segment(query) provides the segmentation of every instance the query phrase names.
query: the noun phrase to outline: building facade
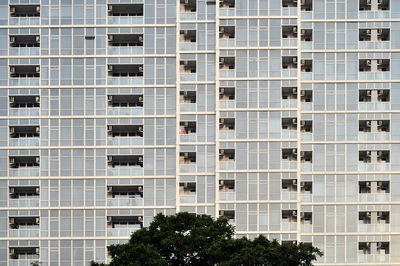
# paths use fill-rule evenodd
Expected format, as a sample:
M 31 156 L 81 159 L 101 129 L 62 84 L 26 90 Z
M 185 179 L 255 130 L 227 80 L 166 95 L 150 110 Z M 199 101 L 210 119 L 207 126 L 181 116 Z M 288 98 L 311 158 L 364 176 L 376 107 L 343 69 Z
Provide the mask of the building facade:
M 11 0 L 0 2 L 0 265 L 27 265 L 38 260 L 43 265 L 88 265 L 91 260 L 108 261 L 106 246 L 125 242 L 132 231 L 149 224 L 157 213 L 172 214 L 183 211 L 227 217 L 236 226 L 237 236 L 255 237 L 260 233 L 284 243 L 305 242 L 320 248 L 325 253 L 316 263 L 330 265 L 351 264 L 394 265 L 400 261 L 400 196 L 400 0 L 61 0 Z

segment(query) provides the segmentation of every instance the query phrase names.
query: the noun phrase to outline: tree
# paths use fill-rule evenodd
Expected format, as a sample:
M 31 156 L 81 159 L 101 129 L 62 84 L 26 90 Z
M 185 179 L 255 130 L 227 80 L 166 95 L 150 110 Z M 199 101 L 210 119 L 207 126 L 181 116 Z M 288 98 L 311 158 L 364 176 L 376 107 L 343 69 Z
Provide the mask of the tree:
M 211 216 L 186 213 L 179 213 L 171 216 L 157 215 L 149 227 L 145 227 L 133 233 L 128 243 L 108 246 L 112 259 L 110 264 L 100 264 L 92 261 L 92 266 L 143 265 L 203 265 L 219 265 L 223 266 L 234 265 L 311 265 L 316 257 L 323 255 L 317 248 L 300 243 L 299 245 L 291 244 L 280 245 L 276 240 L 270 241 L 261 235 L 252 240 L 246 238 L 234 239 L 234 227 L 228 223 L 228 219 L 224 217 L 214 220 Z

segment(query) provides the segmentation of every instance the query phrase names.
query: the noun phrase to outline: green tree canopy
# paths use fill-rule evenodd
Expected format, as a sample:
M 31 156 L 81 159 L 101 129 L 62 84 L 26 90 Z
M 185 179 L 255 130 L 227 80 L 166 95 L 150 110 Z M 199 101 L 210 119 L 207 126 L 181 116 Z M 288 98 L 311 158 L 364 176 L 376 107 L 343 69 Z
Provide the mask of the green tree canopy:
M 276 240 L 270 241 L 261 235 L 252 240 L 246 238 L 234 239 L 234 228 L 225 217 L 214 220 L 211 216 L 186 213 L 180 213 L 171 216 L 157 215 L 149 227 L 145 227 L 133 233 L 128 243 L 108 246 L 112 259 L 110 264 L 101 264 L 93 262 L 93 266 L 107 265 L 111 266 L 156 265 L 222 265 L 311 265 L 315 258 L 323 254 L 316 248 L 302 243 L 298 245 L 292 244 L 280 245 Z

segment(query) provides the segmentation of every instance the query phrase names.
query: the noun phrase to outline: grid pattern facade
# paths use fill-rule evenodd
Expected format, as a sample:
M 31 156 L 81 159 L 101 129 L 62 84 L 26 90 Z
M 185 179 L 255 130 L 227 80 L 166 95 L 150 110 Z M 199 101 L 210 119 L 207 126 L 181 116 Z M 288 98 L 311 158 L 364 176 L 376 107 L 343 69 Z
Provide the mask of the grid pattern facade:
M 182 211 L 228 217 L 236 227 L 237 236 L 256 237 L 259 233 L 283 243 L 306 242 L 319 248 L 325 253 L 316 264 L 399 264 L 400 258 L 400 182 L 400 0 L 132 0 L 12 0 L 0 2 L 0 265 L 27 265 L 38 260 L 44 265 L 87 265 L 92 260 L 109 261 L 106 246 L 125 242 L 133 231 L 149 224 L 157 213 L 172 214 Z

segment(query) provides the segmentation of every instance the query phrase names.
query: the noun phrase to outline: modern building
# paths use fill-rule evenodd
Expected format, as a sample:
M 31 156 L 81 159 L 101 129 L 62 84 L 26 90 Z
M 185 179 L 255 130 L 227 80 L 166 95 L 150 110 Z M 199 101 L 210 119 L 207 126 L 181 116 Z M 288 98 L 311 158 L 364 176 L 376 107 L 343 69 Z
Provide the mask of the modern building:
M 149 224 L 156 213 L 172 214 L 183 211 L 229 217 L 239 236 L 253 237 L 261 233 L 284 243 L 305 242 L 320 248 L 324 253 L 316 264 L 336 265 L 347 264 L 400 265 L 400 112 L 400 0 L 61 0 L 10 0 L 0 2 L 0 265 L 27 265 L 38 260 L 43 265 L 88 265 L 91 260 L 108 261 L 107 245 L 125 242 L 133 230 Z

